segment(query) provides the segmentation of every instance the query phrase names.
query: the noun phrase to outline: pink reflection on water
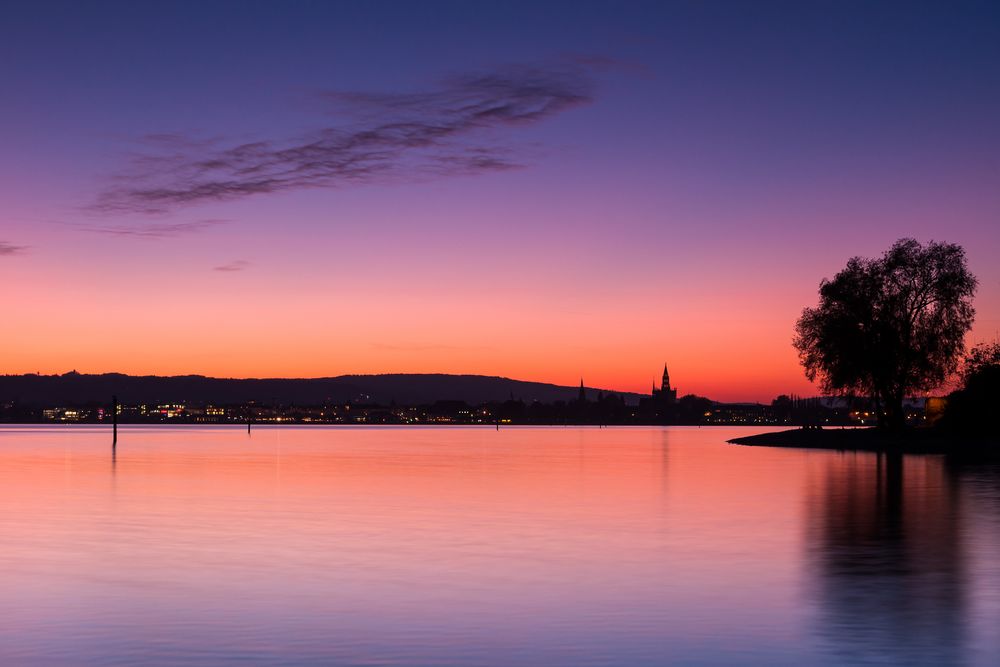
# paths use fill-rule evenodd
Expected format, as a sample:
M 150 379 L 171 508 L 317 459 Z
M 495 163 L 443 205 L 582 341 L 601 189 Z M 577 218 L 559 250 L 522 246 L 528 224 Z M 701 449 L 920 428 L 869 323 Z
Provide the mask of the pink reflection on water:
M 733 447 L 723 443 L 733 429 L 639 428 L 259 428 L 250 437 L 238 428 L 123 428 L 116 460 L 112 461 L 108 433 L 90 428 L 0 429 L 0 588 L 0 657 L 20 662 L 71 663 L 82 655 L 94 662 L 131 661 L 217 663 L 230 656 L 264 663 L 533 664 L 658 664 L 673 660 L 711 664 L 823 662 L 837 658 L 812 629 L 824 606 L 814 587 L 816 532 L 836 503 L 817 494 L 844 466 L 837 453 Z M 940 461 L 923 464 L 940 476 Z

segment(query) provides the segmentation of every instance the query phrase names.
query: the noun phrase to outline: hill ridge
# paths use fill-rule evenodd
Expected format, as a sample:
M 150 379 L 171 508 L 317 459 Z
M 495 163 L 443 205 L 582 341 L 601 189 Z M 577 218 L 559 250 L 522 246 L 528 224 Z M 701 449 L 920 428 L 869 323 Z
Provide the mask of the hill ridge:
M 413 373 L 351 374 L 310 378 L 221 378 L 196 374 L 184 375 L 133 375 L 117 372 L 86 374 L 71 371 L 60 375 L 25 374 L 0 376 L 0 400 L 24 405 L 105 403 L 113 393 L 126 403 L 186 402 L 230 404 L 250 402 L 313 405 L 350 402 L 424 404 L 445 400 L 459 400 L 472 404 L 503 401 L 512 397 L 527 402 L 573 401 L 578 395 L 579 387 L 477 374 Z M 621 395 L 629 404 L 638 402 L 639 394 L 586 386 L 585 391 L 593 398 L 599 391 Z

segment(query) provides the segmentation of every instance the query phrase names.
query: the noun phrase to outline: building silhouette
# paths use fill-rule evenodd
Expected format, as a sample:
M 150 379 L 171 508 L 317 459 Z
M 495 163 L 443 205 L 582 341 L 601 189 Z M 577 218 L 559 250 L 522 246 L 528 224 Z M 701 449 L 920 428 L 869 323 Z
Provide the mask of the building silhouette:
M 654 381 L 651 395 L 654 400 L 665 405 L 673 405 L 677 399 L 677 389 L 671 387 L 669 375 L 666 363 L 665 362 L 661 382 L 661 386 L 658 390 Z
M 679 417 L 678 412 L 677 389 L 671 386 L 669 373 L 665 363 L 660 387 L 658 389 L 654 380 L 651 393 L 648 397 L 639 398 L 638 414 L 641 420 L 650 423 L 675 423 Z

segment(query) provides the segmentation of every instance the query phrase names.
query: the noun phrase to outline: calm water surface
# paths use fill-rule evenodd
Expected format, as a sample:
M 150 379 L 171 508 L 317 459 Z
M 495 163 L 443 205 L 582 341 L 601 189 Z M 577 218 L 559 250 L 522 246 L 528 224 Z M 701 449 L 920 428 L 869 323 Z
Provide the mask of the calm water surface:
M 1 427 L 0 440 L 0 665 L 314 664 L 319 665 L 996 665 L 1000 649 L 1000 469 L 956 466 L 938 458 L 735 447 L 723 443 L 747 429 L 647 428 L 257 428 L 250 437 L 240 428 L 124 427 L 114 460 L 106 428 Z

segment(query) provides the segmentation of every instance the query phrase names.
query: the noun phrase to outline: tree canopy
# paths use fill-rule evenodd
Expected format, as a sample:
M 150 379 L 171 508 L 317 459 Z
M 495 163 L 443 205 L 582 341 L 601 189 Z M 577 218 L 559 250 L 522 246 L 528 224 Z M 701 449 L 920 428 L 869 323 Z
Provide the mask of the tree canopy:
M 942 424 L 947 429 L 974 436 L 983 436 L 991 433 L 995 435 L 995 413 L 997 402 L 1000 398 L 1000 341 L 977 345 L 966 355 L 962 369 L 963 386 L 949 396 Z
M 870 396 L 884 423 L 898 428 L 904 425 L 903 400 L 907 395 L 928 391 L 942 384 L 957 368 L 964 349 L 964 339 L 974 320 L 973 298 L 978 281 L 967 269 L 964 248 L 955 244 L 931 242 L 925 246 L 911 238 L 900 239 L 879 258 L 853 257 L 832 280 L 823 279 L 819 289 L 819 306 L 804 309 L 796 325 L 794 343 L 808 379 L 820 382 L 824 392 Z
M 993 372 L 1000 367 L 1000 340 L 989 343 L 980 343 L 971 349 L 963 361 L 962 372 L 963 379 L 966 384 L 987 372 Z

